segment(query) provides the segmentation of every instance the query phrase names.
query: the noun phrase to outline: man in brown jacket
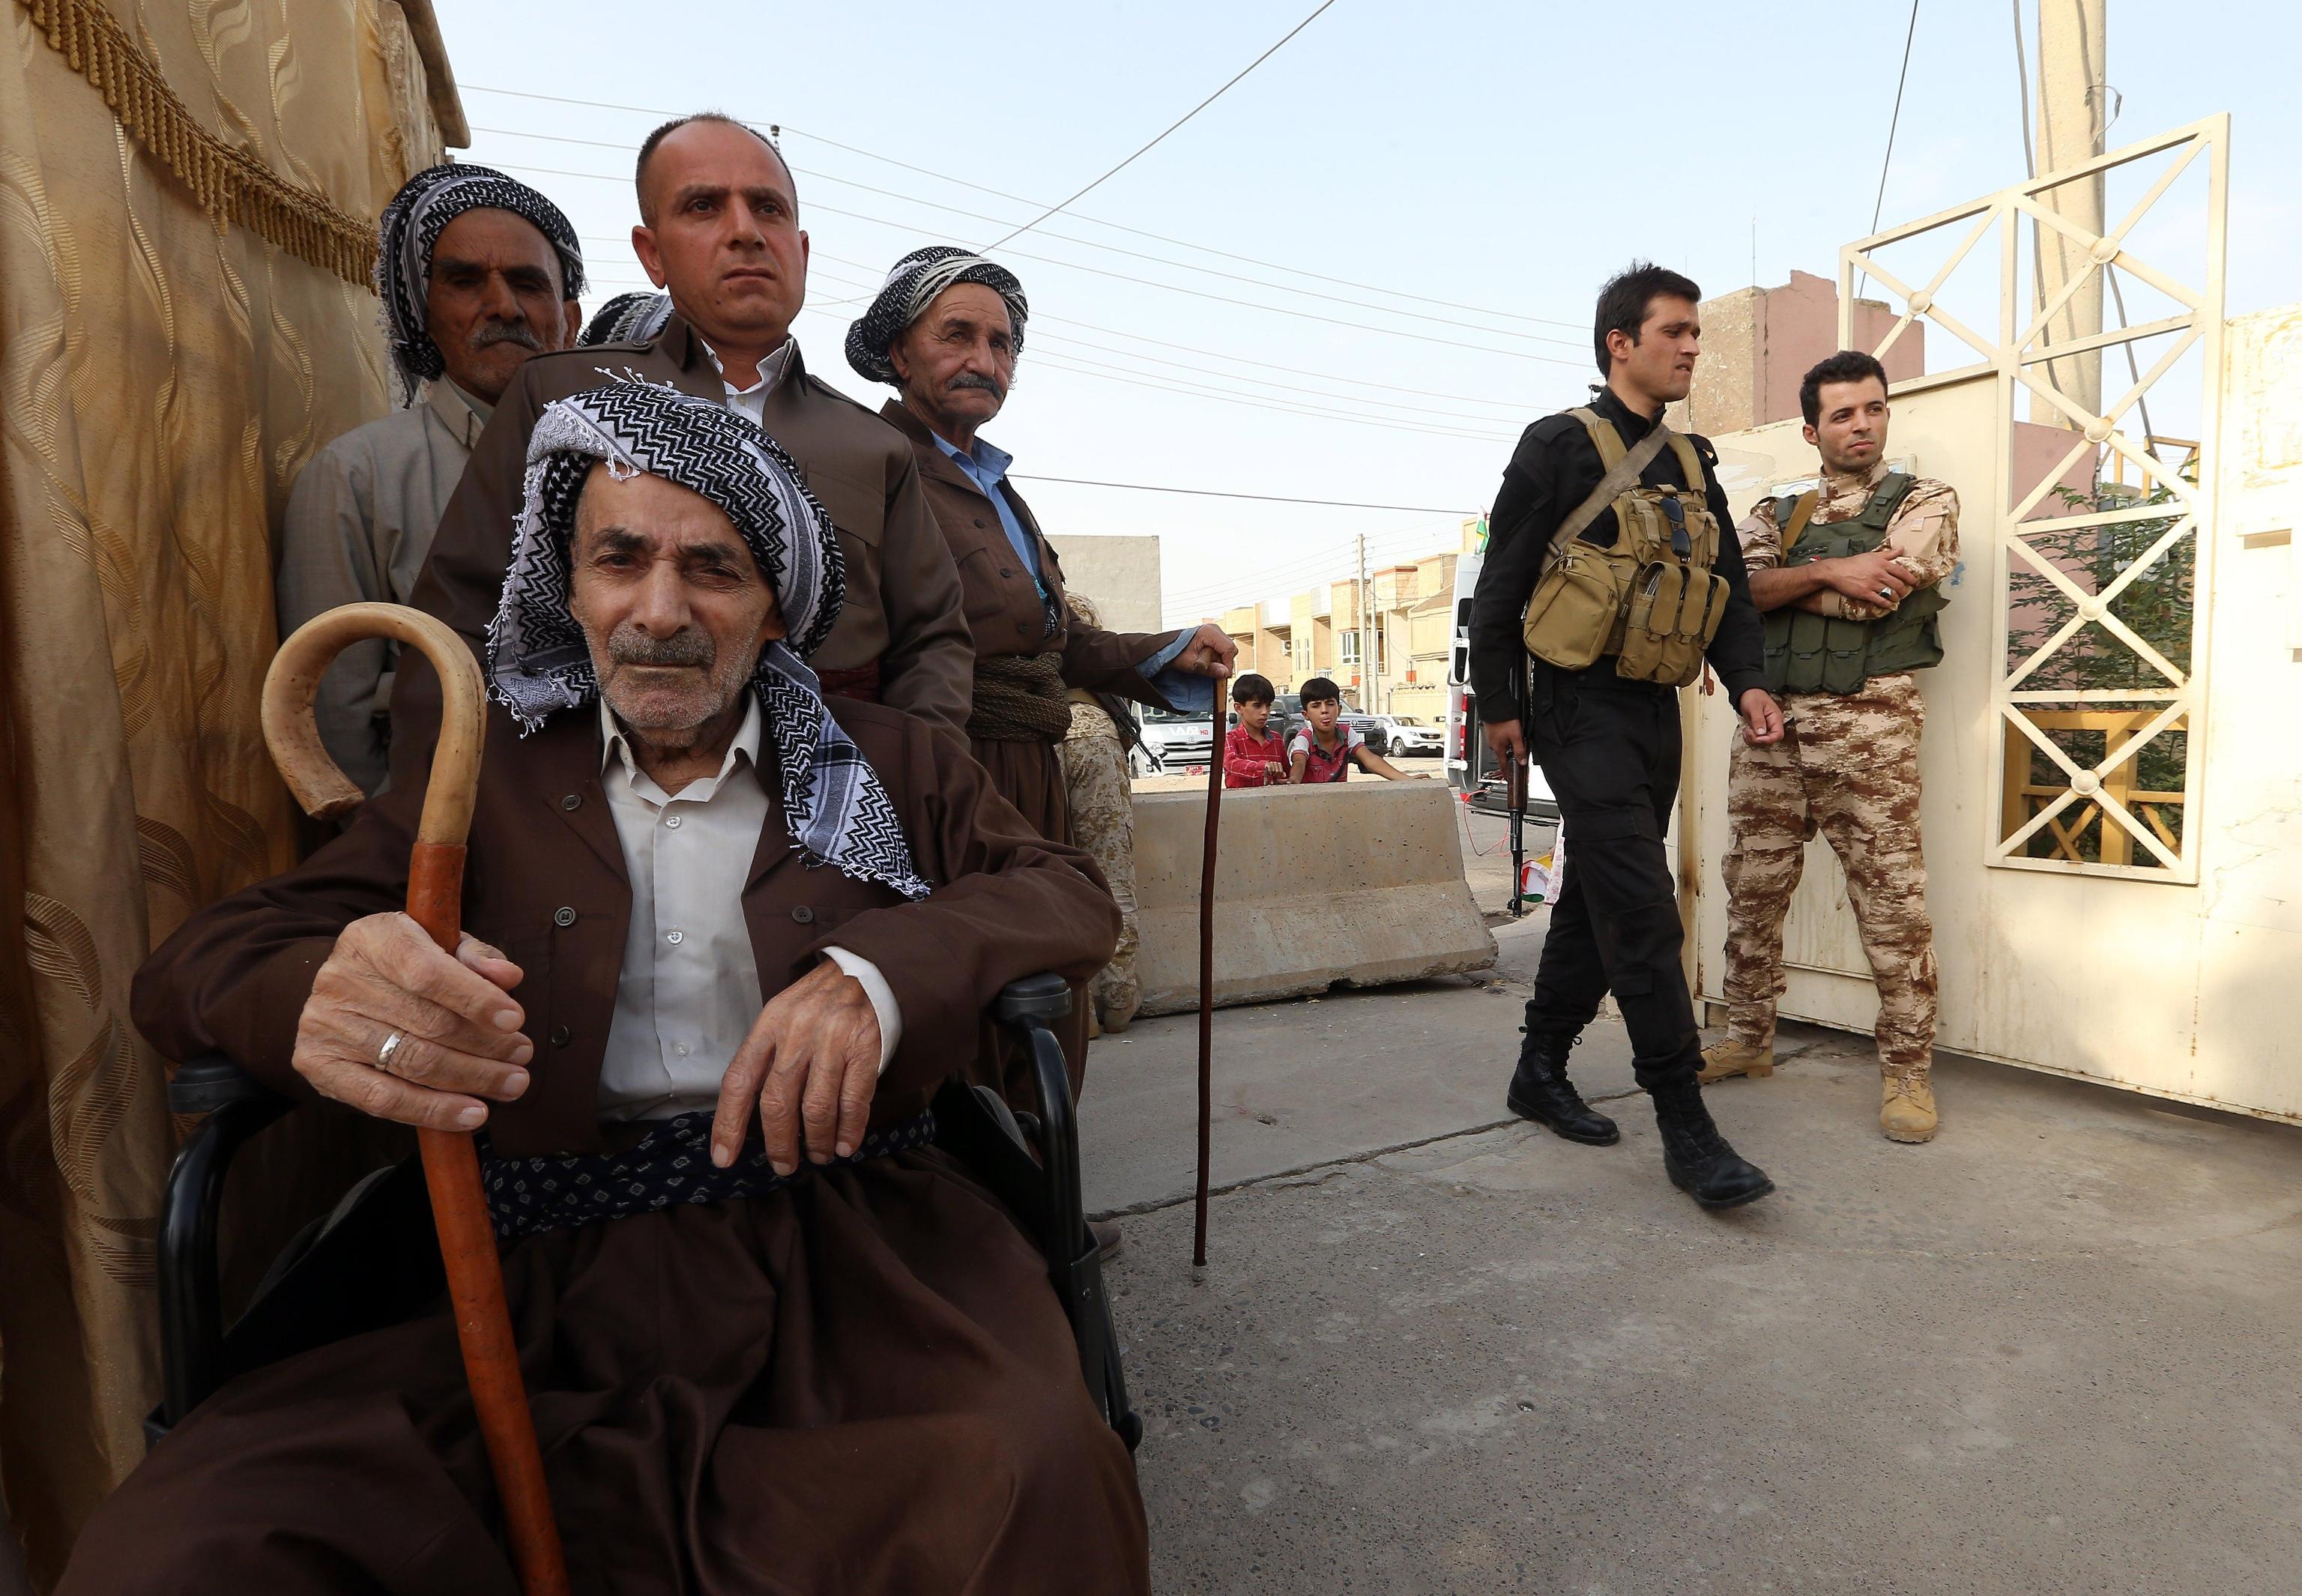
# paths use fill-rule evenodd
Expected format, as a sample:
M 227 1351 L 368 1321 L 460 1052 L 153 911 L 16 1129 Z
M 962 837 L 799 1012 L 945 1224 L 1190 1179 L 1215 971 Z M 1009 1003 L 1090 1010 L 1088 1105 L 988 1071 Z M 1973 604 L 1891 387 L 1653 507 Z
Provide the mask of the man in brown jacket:
M 411 602 L 449 622 L 477 647 L 502 588 L 531 429 L 549 402 L 621 378 L 656 382 L 722 404 L 758 423 L 797 463 L 809 490 L 832 516 L 847 567 L 847 605 L 815 662 L 828 692 L 880 701 L 957 732 L 968 719 L 974 656 L 952 559 L 923 496 L 910 449 L 868 411 L 808 374 L 789 329 L 804 299 L 808 248 L 789 169 L 767 140 L 736 122 L 707 113 L 667 123 L 643 143 L 635 175 L 641 221 L 633 230 L 634 248 L 653 280 L 668 288 L 674 312 L 660 332 L 642 342 L 583 348 L 529 360 L 498 404 L 445 512 Z M 428 750 L 438 718 L 436 679 L 414 660 L 396 685 L 392 706 L 395 744 Z
M 1071 728 L 1069 688 L 1099 691 L 1181 711 L 1213 712 L 1212 680 L 1229 676 L 1237 644 L 1214 625 L 1155 634 L 1120 634 L 1084 625 L 1067 610 L 1060 559 L 1006 474 L 1012 458 L 977 433 L 1002 409 L 1022 341 L 1029 307 L 1018 280 L 1003 266 L 952 246 L 930 246 L 899 259 L 870 307 L 852 325 L 845 346 L 850 365 L 868 380 L 893 384 L 901 394 L 879 413 L 911 441 L 928 502 L 956 563 L 974 648 L 974 710 L 966 726 L 976 754 L 1002 791 L 1047 838 L 1071 841 L 1057 746 Z
M 1094 1411 L 1042 1260 L 1004 1209 L 925 1142 L 935 1086 L 971 1064 L 979 1017 L 1005 981 L 1044 968 L 1080 978 L 1110 953 L 1119 917 L 1083 856 L 1033 836 L 955 741 L 898 710 L 820 698 L 804 658 L 836 630 L 842 581 L 839 540 L 780 450 L 718 404 L 642 384 L 614 384 L 549 406 L 535 428 L 518 542 L 488 644 L 491 718 L 472 832 L 461 949 L 446 955 L 399 911 L 422 782 L 399 781 L 305 865 L 195 915 L 139 973 L 136 1018 L 174 1056 L 222 1049 L 273 1085 L 407 1122 L 485 1130 L 482 1162 L 551 1494 L 578 1591 L 1142 1592 L 1148 1584 L 1144 1513 L 1126 1449 Z M 491 1496 L 446 1304 L 424 1317 L 322 1348 L 233 1381 L 192 1415 L 104 1508 L 80 1541 L 63 1592 L 513 1592 L 513 1573 L 488 1530 Z

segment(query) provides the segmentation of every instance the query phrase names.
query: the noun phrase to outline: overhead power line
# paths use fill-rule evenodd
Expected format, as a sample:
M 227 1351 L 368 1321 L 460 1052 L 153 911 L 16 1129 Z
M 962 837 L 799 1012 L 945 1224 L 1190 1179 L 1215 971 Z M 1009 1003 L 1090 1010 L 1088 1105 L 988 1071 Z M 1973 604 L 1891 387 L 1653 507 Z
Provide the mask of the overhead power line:
M 1584 323 L 1529 315 L 1409 292 L 1399 289 L 1340 277 L 1191 241 L 1074 211 L 1067 213 L 1074 221 L 1198 252 L 1332 284 L 1506 320 L 1520 320 L 1582 332 Z M 769 123 L 780 135 L 799 137 L 830 148 L 1028 206 L 1044 203 L 785 123 Z M 459 91 L 483 93 L 576 107 L 668 118 L 682 113 L 665 107 L 650 107 L 464 83 Z
M 1920 0 L 1912 0 L 1905 42 L 1878 186 L 1870 232 L 1876 233 L 1883 209 L 1883 197 L 1895 144 L 1918 17 Z
M 1506 418 L 1331 391 L 1192 365 L 1042 331 L 1030 365 L 1048 369 L 1314 418 L 1491 441 L 1507 441 L 1511 433 L 1489 430 L 1508 424 Z M 592 281 L 601 290 L 650 289 L 644 280 L 595 271 Z M 1147 360 L 1173 371 L 1150 371 L 1138 365 L 1111 364 L 1078 349 L 1118 356 L 1123 360 Z M 849 319 L 823 302 L 810 302 L 802 310 L 838 323 Z M 845 286 L 849 281 L 835 273 L 811 269 L 810 276 Z M 1226 391 L 1223 383 L 1245 383 L 1276 392 Z
M 1321 4 L 1287 33 L 1190 110 L 1134 152 L 1082 188 L 1033 219 L 983 247 L 987 249 L 996 248 L 1035 228 L 1116 175 L 1198 114 L 1287 44 L 1334 4 L 1336 0 L 1321 0 Z
M 1476 510 L 1428 506 L 1418 507 L 1190 488 L 1166 485 L 1080 479 L 1027 473 L 1012 473 L 1017 479 L 1119 490 L 1323 507 L 1439 515 L 1476 515 Z
M 1307 394 L 1408 416 L 1435 416 L 1491 425 L 1504 424 L 1539 407 L 1530 401 L 1501 401 L 1401 387 L 1332 374 L 1281 365 L 1177 345 L 1141 335 L 1081 323 L 1040 313 L 1032 317 L 1032 349 L 1043 349 L 1051 342 L 1062 352 L 1080 349 L 1214 379 L 1246 383 L 1286 393 Z M 1314 378 L 1329 384 L 1343 384 L 1493 407 L 1508 416 L 1481 415 L 1344 393 L 1211 368 L 1202 364 L 1175 360 L 1057 332 L 1042 326 L 1042 323 L 1111 332 L 1113 336 L 1214 359 Z M 809 276 L 843 287 L 871 287 L 821 268 L 823 260 L 854 265 L 826 252 L 815 253 Z M 644 281 L 595 273 L 592 281 L 601 287 L 650 288 Z M 828 311 L 824 302 L 811 301 L 808 309 Z M 1091 365 L 1101 364 L 1072 353 L 1070 357 Z M 584 242 L 618 242 L 585 236 Z
M 1060 316 L 1046 311 L 1034 311 L 1031 325 L 1045 323 L 1078 328 L 1216 360 L 1392 391 L 1491 406 L 1520 415 L 1538 407 L 1528 401 L 1497 400 L 1443 391 L 1422 390 L 1287 365 L 1177 343 L 1171 340 Z M 819 250 L 813 257 L 869 272 L 874 267 Z
M 1035 356 L 1032 365 L 1050 371 L 1306 418 L 1447 438 L 1497 442 L 1508 441 L 1509 433 L 1481 431 L 1432 419 L 1415 407 L 1383 407 L 1385 401 L 1351 399 L 1366 407 L 1357 413 L 1270 394 L 1226 392 L 1210 384 L 1150 372 L 1136 373 L 1121 366 L 1098 370 L 1070 363 L 1081 357 L 1060 349 Z M 643 280 L 599 274 L 591 280 L 601 290 L 650 289 Z M 800 312 L 843 325 L 851 318 L 820 303 L 808 303 Z M 1208 374 L 1222 378 L 1231 374 Z
M 1307 417 L 1394 431 L 1406 431 L 1437 436 L 1498 442 L 1509 441 L 1510 435 L 1399 418 L 1396 416 L 1354 413 L 1275 399 L 1227 393 L 1205 384 L 1185 384 L 1181 381 L 1147 376 L 1118 375 L 1070 364 L 1059 355 L 1041 356 L 1039 366 L 1094 379 L 1212 399 L 1221 402 L 1295 414 Z
M 1029 260 L 1218 303 L 1387 336 L 1468 350 L 1496 357 L 1579 367 L 1583 360 L 1496 347 L 1257 302 L 1019 250 L 1008 251 L 1011 258 Z M 499 164 L 507 171 L 618 182 L 628 181 L 625 176 L 508 162 Z M 916 233 L 916 226 L 815 201 L 814 209 L 905 232 Z M 1533 339 L 1539 335 L 1496 332 L 1497 336 Z
M 1354 298 L 1206 266 L 1049 230 L 1041 230 L 1041 237 L 1288 294 L 1503 337 L 1513 338 L 1581 350 L 1587 341 L 1502 328 L 1404 308 L 1395 304 Z M 927 206 L 972 220 L 1004 224 L 1004 218 L 898 190 L 886 189 L 804 167 L 793 167 L 798 174 L 907 203 Z M 611 149 L 626 149 L 627 146 L 609 141 L 475 126 L 473 131 L 550 142 Z

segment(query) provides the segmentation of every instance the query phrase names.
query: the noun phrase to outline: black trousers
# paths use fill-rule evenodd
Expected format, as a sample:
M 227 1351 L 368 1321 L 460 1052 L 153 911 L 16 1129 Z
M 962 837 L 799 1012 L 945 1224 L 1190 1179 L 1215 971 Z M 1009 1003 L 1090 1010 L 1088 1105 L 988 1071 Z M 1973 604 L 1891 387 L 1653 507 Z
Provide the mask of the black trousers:
M 1606 993 L 1612 992 L 1630 1032 L 1636 1079 L 1644 1088 L 1691 1079 L 1700 1065 L 1700 1039 L 1681 962 L 1682 928 L 1664 841 L 1679 783 L 1682 743 L 1676 691 L 1609 677 L 1567 675 L 1536 665 L 1530 686 L 1525 735 L 1559 807 L 1566 861 L 1525 1020 L 1528 1035 L 1574 1036 L 1592 1021 Z

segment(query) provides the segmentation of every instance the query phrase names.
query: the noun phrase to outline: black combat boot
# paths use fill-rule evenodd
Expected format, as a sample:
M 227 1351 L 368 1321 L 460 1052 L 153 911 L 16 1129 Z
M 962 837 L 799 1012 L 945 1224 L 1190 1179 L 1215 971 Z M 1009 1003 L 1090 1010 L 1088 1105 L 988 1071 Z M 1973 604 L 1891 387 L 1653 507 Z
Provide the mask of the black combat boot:
M 1707 1209 L 1726 1209 L 1754 1201 L 1774 1191 L 1774 1183 L 1760 1170 L 1737 1155 L 1718 1130 L 1701 1100 L 1701 1089 L 1690 1070 L 1683 1079 L 1650 1087 L 1668 1179 Z
M 1614 1121 L 1594 1111 L 1579 1096 L 1567 1074 L 1566 1061 L 1577 1037 L 1574 1035 L 1525 1033 L 1516 1069 L 1507 1094 L 1507 1105 L 1516 1113 L 1542 1124 L 1563 1138 L 1594 1146 L 1612 1145 L 1619 1140 L 1619 1130 Z

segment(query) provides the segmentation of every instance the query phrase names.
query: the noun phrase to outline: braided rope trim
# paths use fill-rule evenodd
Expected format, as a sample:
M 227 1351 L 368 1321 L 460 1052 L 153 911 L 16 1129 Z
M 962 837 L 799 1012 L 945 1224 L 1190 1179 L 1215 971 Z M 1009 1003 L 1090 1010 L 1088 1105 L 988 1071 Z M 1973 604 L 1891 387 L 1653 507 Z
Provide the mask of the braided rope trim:
M 123 129 L 183 183 L 219 228 L 234 222 L 295 256 L 373 291 L 372 274 L 379 241 L 376 228 L 318 195 L 284 180 L 252 155 L 225 143 L 201 126 L 122 26 L 96 0 L 18 0 L 53 47 L 100 92 Z

